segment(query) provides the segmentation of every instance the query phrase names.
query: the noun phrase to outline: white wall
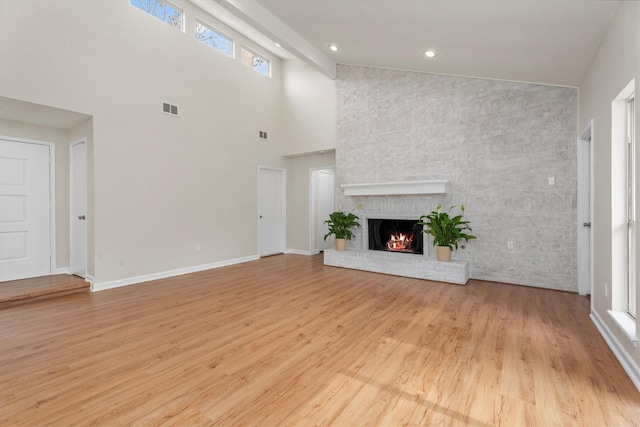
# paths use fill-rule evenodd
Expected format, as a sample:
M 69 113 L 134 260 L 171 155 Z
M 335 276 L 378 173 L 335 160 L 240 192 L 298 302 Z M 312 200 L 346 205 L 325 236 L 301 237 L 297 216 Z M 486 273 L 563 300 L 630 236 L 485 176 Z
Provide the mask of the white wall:
M 283 130 L 285 143 L 284 154 L 288 156 L 286 160 L 287 176 L 287 250 L 297 253 L 309 253 L 309 168 L 330 167 L 335 166 L 335 106 L 336 100 L 335 81 L 328 78 L 301 61 L 295 60 L 284 60 L 283 65 Z
M 612 309 L 612 235 L 611 174 L 612 168 L 624 168 L 624 165 L 611 165 L 611 103 L 630 81 L 635 78 L 636 90 L 640 84 L 640 2 L 623 1 L 613 22 L 580 88 L 579 119 L 578 130 L 583 131 L 593 118 L 592 140 L 593 160 L 593 212 L 592 225 L 593 247 L 593 281 L 594 291 L 591 297 L 594 317 L 612 348 L 640 389 L 640 349 L 632 345 L 617 323 L 615 323 L 606 311 Z M 640 123 L 640 109 L 636 108 L 636 140 L 638 137 L 637 124 Z M 605 296 L 605 282 L 610 286 Z M 640 298 L 635 305 L 640 308 Z
M 310 216 L 310 206 L 309 195 L 310 183 L 309 176 L 311 168 L 320 168 L 331 167 L 335 165 L 335 152 L 331 151 L 322 154 L 316 154 L 308 155 L 287 159 L 287 178 L 288 182 L 287 191 L 287 248 L 291 251 L 302 253 L 310 253 L 310 236 L 309 232 L 310 228 L 309 220 Z
M 0 0 L 0 95 L 93 115 L 93 159 L 95 282 L 102 283 L 149 274 L 257 255 L 257 165 L 283 166 L 282 105 L 282 71 L 280 59 L 264 54 L 272 60 L 273 78 L 262 76 L 234 59 L 226 57 L 207 46 L 129 5 L 129 0 L 87 1 L 62 0 L 54 2 Z M 180 117 L 173 117 L 159 112 L 163 100 L 180 106 Z M 232 34 L 238 45 L 246 44 L 262 54 L 262 49 L 237 34 Z M 180 2 L 189 17 L 201 13 L 188 2 Z M 269 142 L 258 141 L 257 130 L 269 131 Z M 201 252 L 195 252 L 195 244 L 201 244 Z
M 336 100 L 335 81 L 328 78 L 301 61 L 295 60 L 287 60 L 282 62 L 285 76 L 284 83 L 283 109 L 284 117 L 284 131 L 286 143 L 285 150 L 285 155 L 294 155 L 324 151 L 335 149 L 335 122 L 336 112 L 335 108 Z

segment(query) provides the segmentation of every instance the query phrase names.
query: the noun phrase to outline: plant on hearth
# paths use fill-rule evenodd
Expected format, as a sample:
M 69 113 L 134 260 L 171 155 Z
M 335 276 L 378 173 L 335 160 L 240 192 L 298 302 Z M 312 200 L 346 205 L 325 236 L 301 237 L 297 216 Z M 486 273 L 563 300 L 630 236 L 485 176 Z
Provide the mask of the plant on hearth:
M 456 206 L 452 206 L 446 211 L 442 211 L 442 206 L 438 205 L 435 211 L 433 211 L 426 215 L 421 216 L 417 224 L 423 227 L 423 232 L 432 236 L 434 246 L 449 247 L 452 251 L 453 248 L 458 249 L 458 242 L 471 240 L 477 238 L 466 231 L 472 231 L 469 225 L 469 221 L 463 220 L 463 216 L 465 209 L 464 205 L 460 205 L 461 214 L 456 216 L 451 216 L 450 213 Z
M 350 240 L 353 236 L 353 232 L 355 229 L 360 227 L 359 217 L 349 211 L 349 213 L 339 210 L 330 214 L 328 220 L 324 221 L 328 226 L 328 231 L 324 238 L 325 242 L 328 236 L 334 235 L 336 239 L 343 239 Z M 355 209 L 362 207 L 358 204 Z

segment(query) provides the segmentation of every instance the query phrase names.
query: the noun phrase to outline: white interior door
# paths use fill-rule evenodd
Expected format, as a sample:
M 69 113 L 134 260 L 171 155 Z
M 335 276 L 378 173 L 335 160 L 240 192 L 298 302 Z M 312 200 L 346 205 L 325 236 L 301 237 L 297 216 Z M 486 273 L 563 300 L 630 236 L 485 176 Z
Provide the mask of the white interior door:
M 324 237 L 328 230 L 328 226 L 325 222 L 329 217 L 330 213 L 334 212 L 334 172 L 332 169 L 318 170 L 312 173 L 314 185 L 314 243 L 315 241 L 314 253 L 333 247 L 333 238 L 328 238 L 325 242 Z
M 70 234 L 71 248 L 70 246 L 71 273 L 85 279 L 86 273 L 87 231 L 86 221 L 87 207 L 87 188 L 86 184 L 87 176 L 86 142 L 84 140 L 70 144 Z
M 259 174 L 259 256 L 266 256 L 285 252 L 285 174 L 284 170 L 260 167 Z
M 48 145 L 0 139 L 0 281 L 10 280 L 51 274 L 51 190 L 50 163 L 52 147 Z
M 582 134 L 578 142 L 578 174 L 577 203 L 578 215 L 577 234 L 578 250 L 577 255 L 578 275 L 578 291 L 580 295 L 592 294 L 591 273 L 592 258 L 591 221 L 591 185 L 592 179 L 591 156 L 591 134 L 591 123 Z

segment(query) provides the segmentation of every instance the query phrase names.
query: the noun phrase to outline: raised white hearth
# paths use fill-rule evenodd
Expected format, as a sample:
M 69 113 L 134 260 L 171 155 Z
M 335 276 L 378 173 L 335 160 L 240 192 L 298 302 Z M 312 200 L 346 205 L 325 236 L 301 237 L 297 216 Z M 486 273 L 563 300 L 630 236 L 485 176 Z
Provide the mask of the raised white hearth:
M 348 268 L 393 275 L 465 285 L 469 279 L 469 261 L 463 260 L 453 260 L 449 262 L 440 262 L 433 258 L 422 255 L 368 250 L 356 250 L 336 251 L 328 248 L 324 253 L 324 265 Z

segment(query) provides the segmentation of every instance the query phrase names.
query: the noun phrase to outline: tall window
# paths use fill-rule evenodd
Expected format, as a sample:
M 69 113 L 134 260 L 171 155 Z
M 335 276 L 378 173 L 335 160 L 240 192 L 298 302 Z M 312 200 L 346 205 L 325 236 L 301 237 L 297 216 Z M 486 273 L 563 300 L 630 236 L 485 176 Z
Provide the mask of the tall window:
M 637 258 L 638 250 L 638 242 L 640 231 L 637 226 L 637 206 L 638 202 L 636 180 L 638 166 L 636 160 L 639 154 L 636 146 L 635 125 L 635 79 L 633 78 L 611 103 L 611 281 L 611 291 L 609 295 L 607 282 L 600 283 L 602 296 L 611 298 L 611 308 L 608 312 L 630 341 L 636 345 L 638 341 L 638 329 L 636 323 L 636 299 L 638 272 Z
M 626 101 L 626 135 L 628 164 L 627 173 L 627 195 L 628 217 L 627 221 L 628 225 L 628 249 L 627 253 L 628 257 L 627 262 L 628 267 L 627 290 L 627 311 L 632 317 L 636 318 L 636 255 L 636 166 L 635 155 L 636 151 L 635 142 L 635 94 L 632 94 Z
M 195 38 L 221 52 L 228 56 L 233 57 L 233 40 L 208 26 L 207 25 L 196 20 L 195 25 Z
M 130 4 L 167 23 L 182 30 L 183 28 L 183 11 L 165 0 L 130 0 Z
M 270 76 L 270 64 L 269 60 L 243 47 L 242 50 L 242 63 L 252 68 L 256 71 L 266 76 Z

